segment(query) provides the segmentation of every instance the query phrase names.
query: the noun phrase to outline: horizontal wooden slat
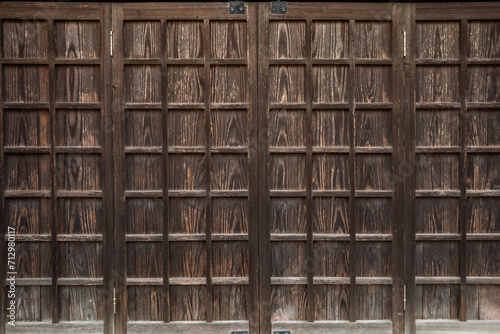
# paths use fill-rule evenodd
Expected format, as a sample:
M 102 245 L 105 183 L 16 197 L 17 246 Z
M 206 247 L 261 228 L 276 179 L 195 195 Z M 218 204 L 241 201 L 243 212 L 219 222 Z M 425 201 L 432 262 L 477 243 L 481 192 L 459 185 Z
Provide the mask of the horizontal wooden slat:
M 466 196 L 477 197 L 500 197 L 500 190 L 467 190 L 466 194 L 468 195 Z
M 160 110 L 163 108 L 162 107 L 161 103 L 125 103 L 124 105 L 124 109 L 134 109 L 141 110 L 148 109 L 146 110 L 155 109 Z
M 125 238 L 126 242 L 161 242 L 163 239 L 163 234 L 128 234 Z M 206 234 L 169 234 L 169 241 L 173 242 L 180 241 L 206 241 Z M 248 234 L 240 233 L 242 234 L 227 234 L 215 233 L 211 235 L 213 241 L 248 241 Z
M 204 190 L 169 190 L 168 193 L 169 197 L 205 197 L 206 193 L 206 191 Z
M 384 109 L 389 110 L 393 108 L 393 104 L 391 103 L 384 103 L 375 102 L 371 103 L 355 103 L 356 109 L 357 110 L 365 110 L 380 109 Z
M 213 109 L 237 109 L 241 110 L 248 109 L 249 105 L 248 103 L 210 103 L 210 108 Z
M 306 104 L 304 103 L 269 103 L 269 109 L 306 109 Z
M 456 2 L 451 2 L 447 3 L 419 3 L 416 7 L 416 20 L 452 20 L 465 19 L 470 20 L 493 19 L 498 19 L 498 12 L 500 9 L 497 3 L 479 2 L 474 4 L 473 10 L 471 10 L 471 6 L 464 3 Z
M 201 110 L 205 108 L 205 107 L 204 103 L 169 103 L 166 107 L 170 110 L 174 110 L 179 109 L 177 110 L 194 109 Z
M 415 236 L 416 241 L 433 241 L 454 240 L 460 240 L 461 238 L 461 234 L 445 233 L 434 233 L 436 234 L 428 233 L 417 233 Z
M 359 285 L 392 285 L 393 281 L 394 280 L 390 277 L 357 277 L 356 280 L 356 284 Z
M 248 190 L 212 190 L 211 192 L 211 196 L 214 197 L 247 197 L 250 195 L 249 194 Z
M 393 237 L 392 234 L 356 234 L 356 241 L 392 241 Z
M 458 190 L 416 190 L 415 193 L 416 197 L 460 197 L 460 191 Z
M 493 109 L 500 112 L 500 102 L 468 102 L 467 105 L 468 110 L 479 109 Z
M 8 102 L 4 102 L 3 104 L 3 108 L 6 109 L 48 109 L 49 107 L 49 103 L 42 102 L 34 103 L 28 103 Z
M 14 235 L 16 243 L 17 242 L 50 242 L 51 240 L 51 235 L 49 234 L 16 234 Z M 5 240 L 9 239 L 9 235 L 5 234 Z
M 212 277 L 212 284 L 215 285 L 248 285 L 249 283 L 249 278 L 245 277 Z
M 349 197 L 350 192 L 348 191 L 350 190 L 313 190 L 312 192 L 312 196 L 315 197 Z
M 470 65 L 500 65 L 500 58 L 468 58 L 466 62 Z
M 460 59 L 456 58 L 452 59 L 437 59 L 433 58 L 429 59 L 424 58 L 420 58 L 415 60 L 416 65 L 424 65 L 428 66 L 441 65 L 460 65 Z
M 43 59 L 23 58 L 1 58 L 0 62 L 4 65 L 47 65 L 48 67 L 49 61 L 48 59 Z
M 197 153 L 204 154 L 206 150 L 207 149 L 203 146 L 183 147 L 178 146 L 174 146 L 172 147 L 168 147 L 168 152 L 171 153 Z
M 95 198 L 102 197 L 102 191 L 100 190 L 58 190 L 56 193 L 57 197 L 77 198 L 80 197 L 91 198 Z
M 303 285 L 307 284 L 307 277 L 271 277 L 271 284 L 274 285 Z
M 500 233 L 467 233 L 466 236 L 467 240 L 472 241 L 489 241 L 487 240 L 494 241 L 500 241 Z
M 338 110 L 346 110 L 349 108 L 349 104 L 347 103 L 338 102 L 330 103 L 322 103 L 314 102 L 316 103 L 312 103 L 312 108 L 315 109 L 319 109 Z
M 270 148 L 269 146 L 269 153 L 302 153 L 302 154 L 306 153 L 306 147 L 298 147 L 290 146 L 284 147 L 286 146 L 279 147 L 275 146 L 271 146 Z
M 126 280 L 126 284 L 130 286 L 131 285 L 137 286 L 144 285 L 148 286 L 155 285 L 163 285 L 163 278 L 127 278 Z
M 99 146 L 91 146 L 93 147 L 87 146 L 58 146 L 54 149 L 56 153 L 101 153 L 103 149 Z
M 495 334 L 500 333 L 500 321 L 488 320 L 468 320 L 464 322 L 457 320 L 416 320 L 416 329 L 419 334 L 449 333 L 460 334 L 469 334 L 473 333 L 490 334 Z
M 305 65 L 307 61 L 306 59 L 302 58 L 280 58 L 272 59 L 273 58 L 269 59 L 269 65 Z
M 429 284 L 433 285 L 438 284 L 460 284 L 460 277 L 442 277 L 444 276 L 438 277 L 429 277 L 417 276 L 415 279 L 416 284 Z
M 4 149 L 4 153 L 7 154 L 11 153 L 18 154 L 46 154 L 50 153 L 50 147 L 46 146 L 35 147 L 33 146 L 5 146 Z
M 350 148 L 347 146 L 325 146 L 321 147 L 312 147 L 312 152 L 315 153 L 332 153 L 336 154 L 343 153 L 349 153 Z
M 355 197 L 385 197 L 387 198 L 392 197 L 392 190 L 356 190 L 355 193 Z
M 145 197 L 149 198 L 158 197 L 162 197 L 163 195 L 163 191 L 161 190 L 140 190 L 142 191 L 136 190 L 128 190 L 124 192 L 125 197 L 130 198 L 140 198 Z
M 103 241 L 103 235 L 101 234 L 90 235 L 88 234 L 58 234 L 57 236 L 57 240 L 59 241 L 72 242 L 76 242 L 80 241 L 85 242 L 99 242 Z
M 350 234 L 320 234 L 314 233 L 313 236 L 313 240 L 316 241 L 349 241 L 350 239 Z
M 126 58 L 124 59 L 123 60 L 123 64 L 126 65 L 161 65 L 161 59 L 157 58 Z
M 313 284 L 318 285 L 349 285 L 350 283 L 350 277 L 313 277 Z
M 104 331 L 104 325 L 103 321 L 81 321 L 77 322 L 61 321 L 56 324 L 47 322 L 20 322 L 16 321 L 16 326 L 9 326 L 8 333 L 37 334 L 65 334 L 69 333 L 76 334 L 102 334 Z
M 488 285 L 491 284 L 496 285 L 500 285 L 500 277 L 478 277 L 468 276 L 466 280 L 467 280 L 467 284 L 484 284 Z
M 146 147 L 142 146 L 144 147 L 125 147 L 124 150 L 125 154 L 162 154 L 163 150 L 164 149 L 160 146 L 150 146 Z
M 307 239 L 307 234 L 303 233 L 271 233 L 270 236 L 270 240 L 273 241 L 306 241 Z
M 305 197 L 306 195 L 306 190 L 270 190 L 270 196 L 273 197 Z
M 500 146 L 470 146 L 465 148 L 468 153 L 500 153 Z
M 77 4 L 69 3 L 58 3 L 12 2 L 10 3 L 0 4 L 0 19 L 47 20 L 55 20 L 63 18 L 66 20 L 100 20 L 100 5 L 96 3 Z
M 207 281 L 206 282 L 206 278 L 202 277 L 187 278 L 179 277 L 170 277 L 169 280 L 169 284 L 172 285 L 206 285 Z
M 462 147 L 458 146 L 430 146 L 432 147 L 426 146 L 419 146 L 415 147 L 415 153 L 460 153 Z
M 5 190 L 4 192 L 4 196 L 7 197 L 16 197 L 20 198 L 24 197 L 28 198 L 29 197 L 42 197 L 47 198 L 51 196 L 50 191 L 51 190 Z
M 87 286 L 92 285 L 103 285 L 103 278 L 58 278 L 58 285 L 69 286 L 79 286 L 83 285 Z
M 102 106 L 98 103 L 90 103 L 70 102 L 56 102 L 55 104 L 55 108 L 58 109 L 96 109 L 100 110 Z
M 442 110 L 449 109 L 460 109 L 461 107 L 461 103 L 459 102 L 438 102 L 426 103 L 420 102 L 415 104 L 416 108 L 419 109 L 444 109 Z
M 393 152 L 393 148 L 390 146 L 382 146 L 378 147 L 372 146 L 374 147 L 355 147 L 354 150 L 355 153 L 391 153 Z
M 15 281 L 15 285 L 18 286 L 48 286 L 52 285 L 52 279 L 50 278 L 16 278 Z M 4 285 L 9 285 L 10 281 L 6 280 Z M 8 273 L 7 278 L 9 278 L 9 274 Z
M 212 146 L 210 149 L 212 153 L 217 153 L 236 154 L 247 154 L 248 152 L 248 147 L 246 146 L 238 146 L 228 147 L 230 146 L 224 147 Z
M 328 20 L 346 20 L 350 19 L 357 20 L 375 20 L 380 21 L 387 20 L 391 20 L 392 16 L 392 5 L 387 3 L 364 3 L 360 8 L 360 4 L 352 3 L 336 3 L 306 2 L 288 2 L 287 14 L 274 14 L 270 13 L 270 20 L 282 20 L 284 19 L 291 20 L 295 19 L 302 20 L 306 17 L 311 17 L 317 20 L 325 19 Z

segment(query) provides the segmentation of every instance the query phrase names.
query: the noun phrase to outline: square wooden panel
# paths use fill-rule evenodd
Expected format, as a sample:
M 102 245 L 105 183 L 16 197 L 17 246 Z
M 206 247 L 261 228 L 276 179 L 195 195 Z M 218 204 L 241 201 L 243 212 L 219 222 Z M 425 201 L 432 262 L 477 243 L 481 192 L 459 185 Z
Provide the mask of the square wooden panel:
M 165 304 L 164 291 L 162 286 L 128 286 L 127 291 L 128 321 L 162 321 L 163 319 Z
M 102 179 L 101 170 L 101 154 L 58 154 L 56 158 L 56 179 L 57 189 L 66 190 L 101 190 Z
M 385 198 L 357 198 L 355 202 L 355 211 L 356 233 L 378 233 L 389 234 L 391 233 L 392 215 L 392 200 Z
M 16 241 L 15 247 L 16 261 L 16 267 L 17 273 L 16 278 L 46 278 L 52 276 L 51 255 L 52 253 L 51 244 L 47 242 L 26 242 Z M 85 266 L 88 264 L 83 264 L 81 265 Z
M 347 95 L 348 87 L 347 89 L 348 66 L 312 66 L 312 101 L 318 103 L 334 103 L 338 102 L 342 103 L 347 102 Z
M 307 130 L 305 127 L 305 110 L 283 110 L 271 110 L 269 114 L 269 120 L 270 124 L 269 131 L 269 145 L 272 147 L 282 146 L 301 147 L 305 146 L 305 134 Z
M 305 21 L 271 21 L 269 24 L 269 58 L 302 58 L 306 57 L 305 50 Z
M 439 276 L 459 276 L 459 245 L 457 241 L 429 241 L 427 242 L 417 242 L 416 247 L 416 276 L 436 277 Z
M 5 154 L 4 161 L 5 165 L 6 185 L 6 190 L 50 190 L 50 157 L 48 154 L 32 155 Z
M 58 233 L 65 234 L 103 234 L 104 226 L 102 199 L 85 198 L 60 198 L 58 201 L 58 212 L 57 219 Z
M 290 285 L 280 286 L 271 286 L 271 321 L 283 321 L 306 320 L 307 310 L 307 299 L 306 295 L 307 285 Z
M 140 59 L 161 58 L 161 36 L 160 21 L 129 21 L 124 23 L 123 34 L 124 32 L 124 47 L 125 51 L 124 58 L 130 58 Z
M 500 243 L 497 241 L 469 241 L 467 244 L 467 260 L 468 276 L 500 276 Z
M 3 97 L 5 102 L 18 102 L 22 103 L 43 102 L 48 102 L 49 94 L 49 75 L 48 66 L 43 66 L 31 65 L 25 66 L 3 65 L 3 79 L 4 87 L 8 87 L 11 89 L 5 89 Z
M 212 277 L 249 277 L 248 267 L 249 253 L 248 242 L 234 242 L 218 241 L 212 243 Z
M 392 320 L 392 286 L 388 285 L 363 285 L 361 286 L 357 286 L 356 291 L 358 299 L 356 304 L 358 305 L 356 319 L 363 320 Z
M 323 241 L 319 242 L 317 240 L 314 244 L 314 277 L 349 277 L 349 246 L 348 242 L 325 242 Z
M 246 66 L 213 66 L 210 68 L 211 86 L 211 102 L 216 103 L 240 103 L 247 102 L 247 86 L 248 82 L 247 75 L 247 70 Z
M 103 260 L 104 254 L 102 242 L 59 242 L 59 277 L 78 278 L 98 278 L 103 277 Z
M 60 315 L 61 321 L 103 321 L 105 313 L 105 293 L 102 286 L 59 286 L 59 295 Z
M 93 59 L 100 58 L 101 48 L 101 43 L 100 38 L 101 34 L 100 23 L 97 21 L 56 21 L 55 34 L 55 58 L 76 59 Z
M 312 133 L 313 131 L 312 147 L 318 147 L 339 146 L 348 147 L 349 145 L 349 120 L 348 111 L 338 110 L 313 110 L 312 115 Z
M 356 84 L 355 91 L 355 101 L 361 103 L 386 103 L 392 101 L 391 67 L 387 66 L 356 66 L 355 80 Z
M 467 129 L 466 134 L 467 134 L 466 143 L 467 146 L 500 146 L 500 114 L 498 111 L 476 110 L 468 110 L 467 114 L 466 125 Z
M 203 198 L 169 198 L 169 215 L 168 220 L 169 232 L 174 234 L 181 233 L 191 234 L 200 233 L 205 233 L 206 229 L 206 211 L 205 204 L 206 200 Z
M 34 322 L 39 321 L 52 322 L 51 305 L 51 286 L 16 286 L 16 303 L 18 312 L 16 315 L 16 321 L 23 322 L 33 321 Z
M 244 21 L 210 21 L 211 56 L 212 58 L 221 59 L 239 59 L 247 57 L 247 23 Z
M 306 203 L 305 198 L 271 198 L 270 203 L 270 223 L 271 221 L 270 233 L 306 233 Z
M 206 306 L 210 304 L 208 291 L 206 286 L 170 286 L 170 317 L 172 321 L 202 321 L 206 320 Z
M 162 93 L 160 88 L 161 82 L 161 75 L 160 66 L 139 65 L 141 66 L 125 66 L 125 79 L 126 85 L 125 98 L 125 102 L 134 103 L 157 103 L 161 102 L 161 95 Z
M 415 225 L 416 233 L 459 233 L 459 198 L 415 198 Z
M 416 154 L 416 189 L 420 189 L 435 190 L 439 189 L 446 190 L 459 189 L 458 170 L 458 154 Z
M 459 110 L 417 110 L 416 115 L 416 146 L 460 146 L 459 133 Z
M 51 206 L 50 199 L 44 198 L 13 198 L 5 200 L 6 214 L 7 216 L 6 221 L 9 226 L 14 228 L 16 234 L 51 234 Z
M 216 190 L 243 190 L 248 189 L 249 177 L 249 168 L 248 155 L 240 154 L 212 154 L 211 175 L 211 189 Z
M 161 155 L 133 154 L 128 154 L 125 158 L 126 163 L 125 184 L 125 189 L 130 190 L 160 190 L 162 187 L 162 181 L 163 173 L 162 168 Z
M 248 146 L 248 112 L 244 110 L 211 110 L 210 116 L 211 120 L 211 145 L 216 147 L 243 146 Z
M 244 198 L 212 198 L 212 213 L 213 233 L 233 234 L 244 233 L 248 233 L 249 229 L 249 208 L 248 199 Z
M 97 66 L 56 66 L 56 102 L 96 103 L 100 102 L 101 97 L 100 76 L 100 68 Z M 135 78 L 133 79 L 140 80 L 139 78 Z M 127 80 L 127 82 L 131 82 L 131 80 Z
M 315 320 L 349 320 L 349 285 L 314 285 L 315 307 Z
M 207 258 L 206 253 L 206 247 L 204 242 L 170 242 L 169 262 L 171 263 L 169 270 L 169 277 L 206 277 L 206 262 Z
M 305 154 L 271 154 L 270 159 L 270 189 L 293 190 L 305 190 Z
M 348 154 L 313 154 L 312 169 L 312 190 L 344 190 L 350 188 L 349 177 Z
M 467 202 L 466 216 L 467 222 L 467 233 L 500 233 L 500 200 L 497 198 L 478 198 L 470 197 Z
M 125 219 L 126 227 L 126 234 L 161 234 L 165 225 L 163 219 L 163 202 L 161 198 L 128 198 L 125 203 L 126 211 Z
M 365 147 L 371 147 L 375 146 L 379 147 L 386 146 L 392 146 L 392 115 L 390 111 L 369 111 L 355 110 L 355 127 L 356 125 L 355 134 L 356 146 Z
M 213 296 L 214 300 L 213 309 L 213 316 L 215 321 L 224 320 L 248 320 L 249 308 L 248 306 L 250 301 L 248 289 L 249 290 L 248 286 L 213 286 Z
M 168 113 L 168 134 L 167 132 L 169 146 L 181 146 L 186 147 L 205 146 L 205 120 L 204 111 L 200 110 L 180 110 L 172 111 L 171 109 Z
M 387 59 L 391 58 L 391 46 L 392 42 L 391 27 L 391 22 L 361 21 L 355 23 L 354 39 L 356 42 L 355 53 L 355 57 L 360 58 L 383 59 Z
M 2 20 L 3 44 L 3 57 L 8 58 L 41 59 L 47 58 L 48 54 L 48 25 L 46 21 L 12 20 Z
M 312 58 L 329 59 L 348 58 L 349 54 L 348 53 L 348 21 L 314 21 L 312 28 Z
M 163 250 L 162 252 L 163 244 L 160 242 L 126 242 L 126 269 L 127 277 L 145 278 L 154 277 L 163 277 Z
M 349 225 L 350 227 L 349 218 L 348 205 L 349 199 L 345 198 L 327 197 L 313 198 L 313 210 L 312 215 L 313 233 L 324 234 L 345 234 L 349 233 Z
M 125 146 L 134 147 L 162 146 L 163 142 L 162 117 L 162 113 L 157 110 L 126 110 L 124 117 L 124 132 Z
M 416 71 L 416 90 L 415 94 L 416 102 L 456 102 L 460 101 L 459 92 L 459 66 L 417 66 Z
M 169 167 L 168 184 L 170 190 L 190 190 L 205 189 L 206 176 L 205 167 L 205 156 L 202 154 L 173 154 L 169 156 Z
M 496 20 L 497 21 L 468 21 L 467 30 L 468 28 L 468 40 L 469 38 L 467 56 L 470 58 L 500 58 L 500 43 L 498 43 L 498 37 L 492 37 L 494 36 L 498 36 L 498 31 L 500 31 L 500 21 Z
M 467 154 L 467 188 L 477 190 L 500 190 L 500 154 Z
M 460 285 L 416 285 L 416 296 L 417 294 L 415 309 L 416 307 L 416 318 L 418 319 L 431 320 L 458 319 L 459 315 L 460 297 Z
M 393 188 L 392 183 L 392 159 L 391 155 L 385 154 L 356 154 L 356 169 L 355 173 L 356 177 L 355 184 L 356 182 L 356 189 L 363 190 L 390 190 Z
M 204 95 L 210 93 L 205 91 L 206 89 L 203 68 L 202 66 L 167 66 L 168 94 L 168 103 L 200 103 L 204 102 Z M 158 85 L 159 87 L 159 80 Z
M 306 263 L 307 261 L 306 242 L 296 241 L 283 241 L 278 242 L 271 242 L 271 273 L 272 277 L 305 277 L 307 273 Z
M 391 242 L 366 242 L 356 242 L 356 259 L 355 268 L 357 277 L 391 277 L 392 269 L 391 262 L 392 264 L 392 255 L 391 257 L 392 246 Z
M 185 59 L 198 58 L 203 58 L 203 39 L 202 37 L 203 21 L 167 21 L 167 54 L 169 58 L 181 58 Z
M 467 66 L 467 102 L 500 102 L 500 90 L 498 87 L 498 82 L 500 75 L 500 66 Z
M 468 320 L 500 320 L 500 312 L 497 307 L 500 303 L 500 285 L 467 285 L 467 312 Z
M 423 22 L 417 22 L 415 34 L 416 56 L 417 58 L 430 59 L 456 59 L 460 57 L 459 42 L 459 21 L 427 21 Z
M 101 146 L 104 135 L 101 125 L 101 112 L 97 110 L 56 110 L 56 145 L 61 146 Z
M 4 146 L 49 146 L 50 141 L 49 134 L 50 127 L 48 110 L 4 110 L 4 126 L 3 130 Z
M 304 66 L 269 66 L 269 102 L 284 103 L 305 103 L 305 97 Z

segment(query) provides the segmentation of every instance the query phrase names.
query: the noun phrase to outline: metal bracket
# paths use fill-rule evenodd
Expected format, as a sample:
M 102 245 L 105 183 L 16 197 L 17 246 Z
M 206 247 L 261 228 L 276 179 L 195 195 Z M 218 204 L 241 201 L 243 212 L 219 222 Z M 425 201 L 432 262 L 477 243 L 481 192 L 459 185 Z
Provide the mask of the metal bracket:
M 246 331 L 231 331 L 231 334 L 247 334 L 250 332 Z
M 273 334 L 291 334 L 291 331 L 273 331 Z
M 286 14 L 287 12 L 287 1 L 272 1 L 271 4 L 271 8 L 272 14 Z M 280 334 L 282 333 L 275 332 L 275 333 Z
M 229 1 L 229 13 L 232 14 L 245 14 L 246 10 L 245 2 L 243 1 Z

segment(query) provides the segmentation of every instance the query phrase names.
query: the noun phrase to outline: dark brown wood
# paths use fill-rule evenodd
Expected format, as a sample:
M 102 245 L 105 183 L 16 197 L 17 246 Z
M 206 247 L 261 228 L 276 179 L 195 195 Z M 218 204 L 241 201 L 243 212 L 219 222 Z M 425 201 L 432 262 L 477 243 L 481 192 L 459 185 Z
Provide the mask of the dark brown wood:
M 4 124 L 3 91 L 3 80 L 0 79 L 0 128 L 3 131 L 0 131 L 0 158 L 2 159 L 2 163 L 0 163 L 0 235 L 1 244 L 0 242 L 0 257 L 5 260 L 7 256 L 7 244 L 4 242 L 7 228 L 7 216 L 5 204 L 5 185 L 4 154 Z M 5 334 L 7 319 L 6 307 L 2 307 L 0 311 L 0 334 Z M 3 22 L 0 17 L 0 74 L 4 72 L 2 70 L 3 68 Z M 7 290 L 3 288 L 0 292 L 0 305 L 7 305 Z M 0 267 L 0 282 L 5 282 L 7 271 L 7 267 L 4 265 Z

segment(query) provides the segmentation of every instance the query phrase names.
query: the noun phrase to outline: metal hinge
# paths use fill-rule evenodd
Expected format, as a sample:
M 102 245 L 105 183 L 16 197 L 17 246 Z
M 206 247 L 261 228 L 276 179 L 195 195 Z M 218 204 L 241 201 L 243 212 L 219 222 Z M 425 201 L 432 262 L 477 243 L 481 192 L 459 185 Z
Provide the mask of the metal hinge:
M 407 294 L 406 290 L 407 290 L 406 284 L 405 286 L 404 284 L 403 299 L 403 305 L 404 311 L 406 311 L 407 297 L 406 299 Z
M 230 14 L 244 14 L 245 12 L 245 2 L 243 1 L 229 1 L 229 8 Z
M 404 31 L 403 46 L 403 57 L 406 57 L 407 53 L 407 48 L 406 35 L 406 31 Z
M 271 8 L 272 14 L 286 14 L 287 12 L 287 2 L 285 1 L 272 1 L 271 4 Z
M 113 313 L 116 314 L 116 290 L 114 287 L 113 292 Z
M 113 31 L 110 31 L 110 56 L 113 57 Z

